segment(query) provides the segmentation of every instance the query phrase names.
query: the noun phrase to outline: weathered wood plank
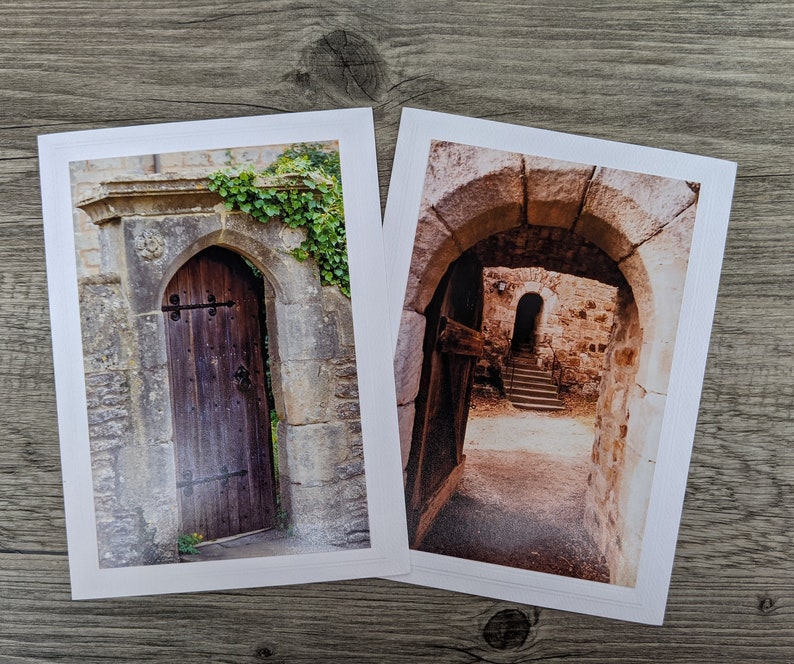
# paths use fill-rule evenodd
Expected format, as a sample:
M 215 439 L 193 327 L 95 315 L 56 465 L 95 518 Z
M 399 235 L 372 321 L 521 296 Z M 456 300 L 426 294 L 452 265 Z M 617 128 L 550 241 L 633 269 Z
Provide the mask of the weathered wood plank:
M 345 661 L 356 662 L 512 662 L 573 660 L 579 662 L 676 662 L 700 664 L 704 661 L 786 662 L 786 646 L 794 634 L 794 606 L 784 600 L 786 582 L 766 576 L 725 585 L 715 598 L 710 581 L 693 582 L 671 594 L 667 625 L 659 628 L 622 623 L 379 580 L 354 581 L 265 589 L 79 602 L 70 602 L 64 557 L 0 555 L 0 595 L 5 616 L 0 625 L 0 643 L 6 661 L 113 662 L 154 661 L 291 662 Z M 500 611 L 516 608 L 524 614 L 530 629 L 526 642 L 513 650 L 501 650 L 488 645 L 482 634 L 487 622 Z M 709 628 L 690 632 L 692 623 L 702 622 L 709 616 Z
M 375 3 L 369 0 L 301 4 L 287 0 L 233 3 L 133 0 L 117 3 L 1 0 L 0 5 L 0 399 L 0 552 L 0 569 L 0 647 L 4 662 L 268 661 L 459 662 L 573 661 L 786 662 L 793 654 L 794 453 L 791 430 L 794 389 L 794 230 L 794 140 L 790 65 L 794 40 L 790 1 L 726 2 L 577 3 L 488 1 Z M 374 580 L 261 590 L 73 603 L 69 596 L 35 142 L 37 133 L 369 104 L 375 108 L 383 200 L 403 104 L 738 160 L 739 175 L 666 623 L 653 628 L 522 606 L 532 625 L 527 643 L 513 650 L 492 649 L 481 637 L 487 621 L 508 603 Z
M 477 357 L 482 355 L 484 347 L 484 339 L 483 334 L 478 331 L 468 327 L 448 317 L 442 317 L 441 324 L 441 331 L 438 341 L 438 350 L 443 353 L 449 353 Z

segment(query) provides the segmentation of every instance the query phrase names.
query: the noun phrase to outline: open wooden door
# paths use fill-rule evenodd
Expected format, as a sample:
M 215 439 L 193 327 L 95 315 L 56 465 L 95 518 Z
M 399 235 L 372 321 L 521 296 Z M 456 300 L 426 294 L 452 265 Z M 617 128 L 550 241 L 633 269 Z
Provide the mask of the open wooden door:
M 197 532 L 210 540 L 273 527 L 276 522 L 276 500 L 268 396 L 266 392 L 263 299 L 263 283 L 239 255 L 218 247 L 212 247 L 199 253 L 179 269 L 165 291 L 163 305 L 167 337 L 181 531 L 185 533 Z
M 419 394 L 416 400 L 416 412 L 411 449 L 407 471 L 406 498 L 410 544 L 417 548 L 433 521 L 454 491 L 462 474 L 464 461 L 463 447 L 476 363 L 483 351 L 483 336 L 480 332 L 483 306 L 482 265 L 472 252 L 466 252 L 450 266 L 425 312 L 427 323 L 423 348 L 424 358 Z

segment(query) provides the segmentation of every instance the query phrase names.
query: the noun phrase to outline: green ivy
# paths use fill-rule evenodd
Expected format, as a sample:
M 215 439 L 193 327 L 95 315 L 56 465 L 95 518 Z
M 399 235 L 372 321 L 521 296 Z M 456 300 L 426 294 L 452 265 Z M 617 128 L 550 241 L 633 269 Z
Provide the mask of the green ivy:
M 317 262 L 322 285 L 337 285 L 342 293 L 350 298 L 350 288 L 339 157 L 338 152 L 326 152 L 321 144 L 297 144 L 287 149 L 266 169 L 256 172 L 252 165 L 239 169 L 229 168 L 209 174 L 209 189 L 222 197 L 228 209 L 238 209 L 264 224 L 275 218 L 292 228 L 304 228 L 307 238 L 291 253 L 297 260 L 303 261 L 310 257 Z

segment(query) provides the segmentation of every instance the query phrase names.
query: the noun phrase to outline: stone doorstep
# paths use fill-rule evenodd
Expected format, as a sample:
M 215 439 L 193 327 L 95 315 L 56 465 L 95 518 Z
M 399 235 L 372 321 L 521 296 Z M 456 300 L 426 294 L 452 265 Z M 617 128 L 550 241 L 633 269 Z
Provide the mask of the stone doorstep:
M 180 562 L 198 562 L 210 560 L 220 560 L 244 558 L 281 556 L 338 551 L 370 547 L 369 541 L 342 546 L 313 544 L 303 541 L 299 538 L 279 529 L 272 529 L 203 543 L 198 548 L 199 554 L 186 554 L 180 555 Z

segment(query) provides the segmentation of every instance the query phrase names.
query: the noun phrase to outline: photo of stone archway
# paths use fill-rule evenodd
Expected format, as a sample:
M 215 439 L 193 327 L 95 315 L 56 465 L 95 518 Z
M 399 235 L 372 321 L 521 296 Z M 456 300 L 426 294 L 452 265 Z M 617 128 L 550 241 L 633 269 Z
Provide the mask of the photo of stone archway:
M 71 162 L 71 187 L 98 560 L 106 568 L 341 551 L 370 547 L 369 520 L 360 420 L 356 355 L 338 172 L 322 169 L 327 162 L 339 170 L 337 141 L 306 145 L 280 145 L 142 155 Z M 322 236 L 334 242 L 336 254 L 316 259 L 307 248 L 307 230 L 280 214 L 279 201 L 311 200 L 310 211 L 318 229 L 326 220 L 319 216 L 324 194 L 338 186 L 336 227 L 321 227 Z M 296 177 L 295 164 L 306 170 Z M 252 203 L 242 195 L 255 193 Z
M 410 547 L 422 551 L 627 586 L 635 585 L 700 186 L 681 180 L 442 141 L 431 143 L 395 358 Z

